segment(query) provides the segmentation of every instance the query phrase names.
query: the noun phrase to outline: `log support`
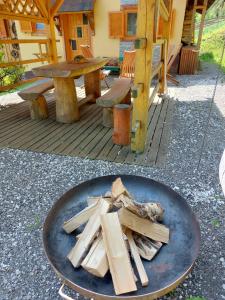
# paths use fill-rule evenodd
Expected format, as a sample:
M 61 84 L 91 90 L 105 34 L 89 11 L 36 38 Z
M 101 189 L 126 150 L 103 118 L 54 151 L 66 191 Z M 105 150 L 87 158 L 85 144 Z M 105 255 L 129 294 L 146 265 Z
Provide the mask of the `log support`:
M 39 98 L 35 100 L 31 101 L 30 102 L 30 109 L 31 119 L 34 120 L 40 120 L 47 119 L 49 114 L 48 113 L 48 108 L 47 103 L 44 97 L 45 96 L 39 96 Z
M 100 69 L 93 72 L 89 73 L 84 76 L 85 86 L 85 88 L 86 96 L 90 95 L 90 94 L 94 96 L 94 98 L 93 102 L 96 102 L 96 99 L 100 97 L 101 97 L 101 88 L 100 73 Z
M 78 120 L 79 120 L 79 110 L 77 101 L 77 97 L 75 88 L 74 79 L 72 78 L 54 78 L 54 82 L 56 99 L 56 118 L 58 122 L 65 123 L 72 123 Z

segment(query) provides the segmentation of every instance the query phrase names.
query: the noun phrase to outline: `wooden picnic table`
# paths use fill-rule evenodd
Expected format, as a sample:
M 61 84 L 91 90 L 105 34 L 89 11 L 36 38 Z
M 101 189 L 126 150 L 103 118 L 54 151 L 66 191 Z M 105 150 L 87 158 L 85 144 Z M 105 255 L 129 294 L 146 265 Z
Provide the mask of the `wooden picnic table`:
M 56 121 L 63 123 L 72 123 L 80 119 L 79 112 L 79 107 L 86 102 L 91 101 L 95 101 L 95 99 L 101 96 L 101 90 L 100 69 L 107 63 L 109 59 L 97 58 L 91 58 L 84 62 L 80 63 L 72 61 L 70 62 L 64 62 L 53 64 L 51 64 L 33 69 L 34 74 L 39 77 L 53 78 L 55 90 L 56 102 Z M 83 75 L 84 75 L 86 98 L 85 98 L 78 102 L 77 97 L 75 83 L 74 79 L 78 78 Z

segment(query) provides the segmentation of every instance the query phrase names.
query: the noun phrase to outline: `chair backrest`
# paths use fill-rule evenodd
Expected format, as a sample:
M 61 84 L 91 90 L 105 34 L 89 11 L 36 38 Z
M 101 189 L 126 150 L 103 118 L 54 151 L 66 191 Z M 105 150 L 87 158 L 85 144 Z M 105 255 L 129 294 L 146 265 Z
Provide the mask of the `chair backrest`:
M 87 58 L 93 58 L 93 55 L 91 51 L 90 46 L 86 45 L 80 45 L 81 50 L 84 57 Z
M 124 51 L 124 57 L 123 62 L 121 68 L 121 72 L 120 77 L 130 78 L 134 78 L 135 68 L 135 59 L 136 51 Z

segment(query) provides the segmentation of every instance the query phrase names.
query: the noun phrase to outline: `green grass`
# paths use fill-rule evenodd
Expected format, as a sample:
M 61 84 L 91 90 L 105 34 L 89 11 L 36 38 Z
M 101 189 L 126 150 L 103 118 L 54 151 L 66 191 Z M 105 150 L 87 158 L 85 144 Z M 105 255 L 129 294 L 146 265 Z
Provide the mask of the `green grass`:
M 224 44 L 225 36 L 225 22 L 221 22 L 221 23 L 214 26 L 207 27 L 204 31 L 203 35 L 201 48 L 200 55 L 200 60 L 205 61 L 219 65 L 220 63 L 222 53 Z M 225 73 L 225 54 L 222 61 L 222 69 Z

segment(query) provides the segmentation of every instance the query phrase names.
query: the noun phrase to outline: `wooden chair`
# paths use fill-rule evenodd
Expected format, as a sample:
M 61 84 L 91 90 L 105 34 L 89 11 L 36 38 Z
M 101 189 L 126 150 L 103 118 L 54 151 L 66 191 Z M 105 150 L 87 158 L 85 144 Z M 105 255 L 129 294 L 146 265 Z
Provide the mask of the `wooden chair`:
M 92 58 L 94 57 L 90 49 L 90 46 L 86 45 L 80 45 L 82 53 L 85 58 Z M 103 79 L 105 83 L 107 87 L 108 89 L 109 87 L 109 86 L 106 79 L 109 75 L 110 74 L 110 70 L 101 70 L 100 74 L 100 78 L 102 81 Z
M 121 68 L 120 78 L 129 78 L 134 79 L 135 67 L 135 61 L 136 51 L 124 51 L 124 57 L 123 62 Z

